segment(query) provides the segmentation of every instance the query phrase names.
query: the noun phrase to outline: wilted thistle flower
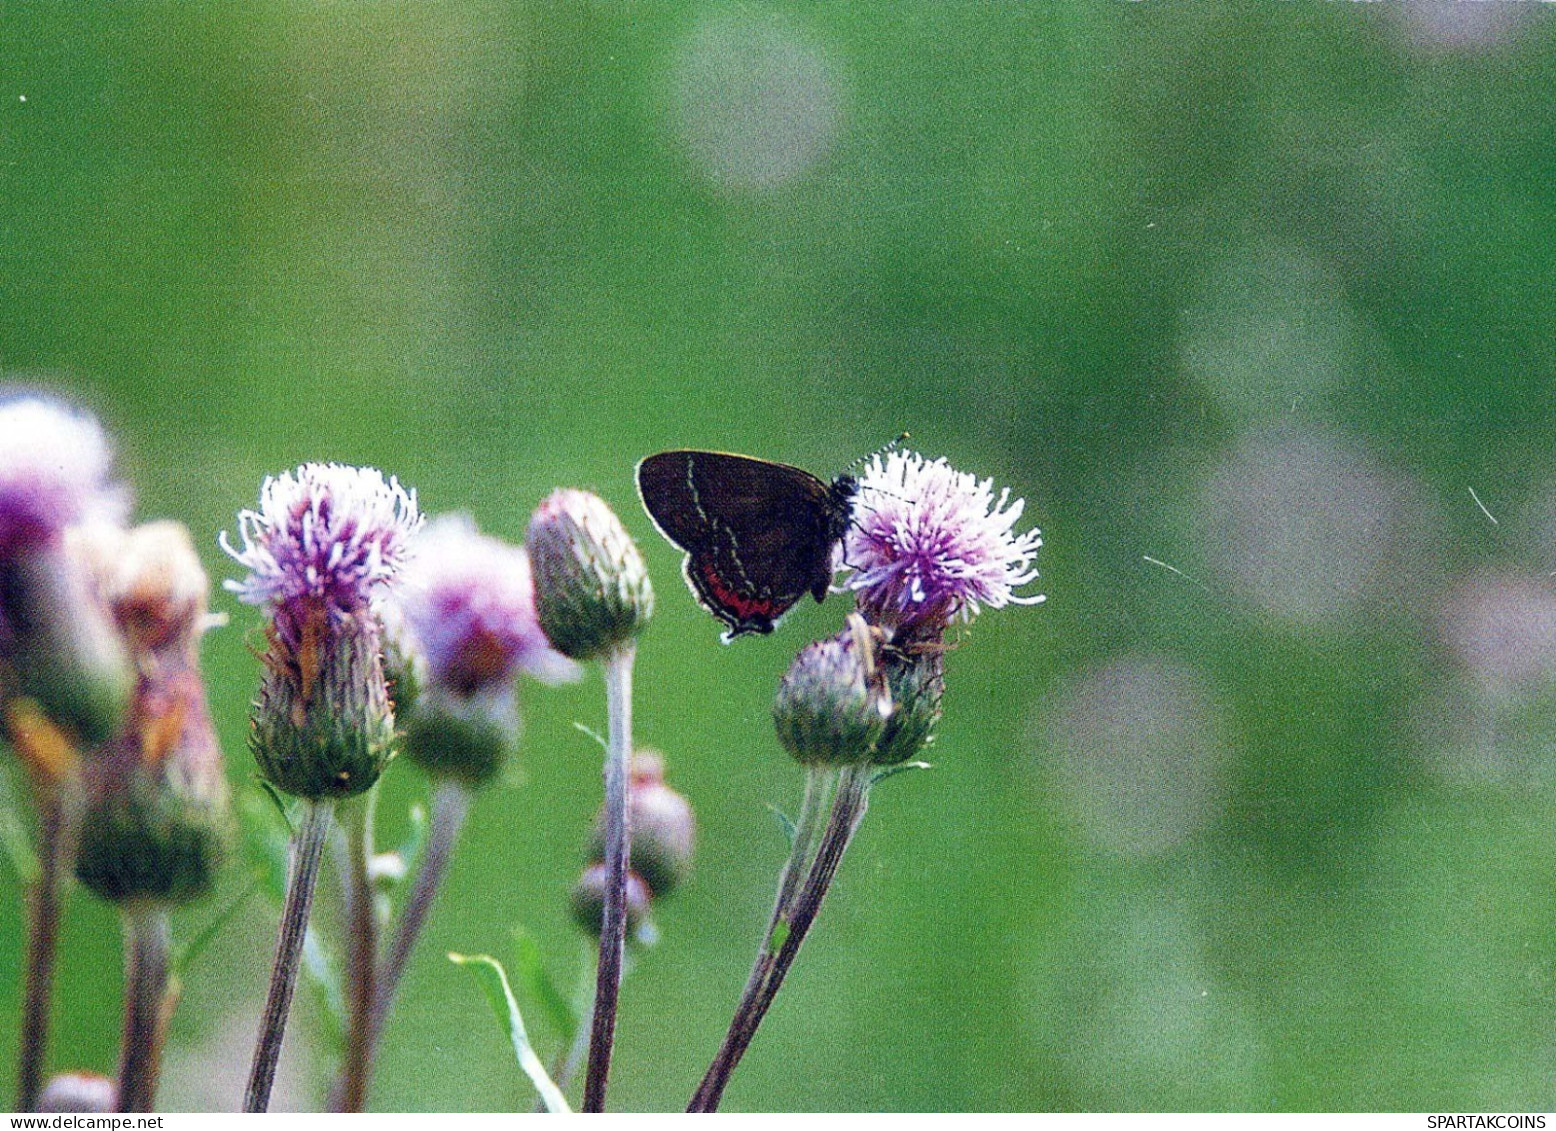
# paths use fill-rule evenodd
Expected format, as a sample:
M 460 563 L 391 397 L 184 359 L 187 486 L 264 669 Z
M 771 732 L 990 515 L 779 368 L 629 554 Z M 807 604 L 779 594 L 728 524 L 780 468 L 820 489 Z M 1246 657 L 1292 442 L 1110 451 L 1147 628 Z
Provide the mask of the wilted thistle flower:
M 685 877 L 690 868 L 695 845 L 695 817 L 687 799 L 664 781 L 664 759 L 654 751 L 642 750 L 634 755 L 630 765 L 628 783 L 627 820 L 630 837 L 629 868 L 641 878 L 654 898 L 664 897 Z M 602 859 L 605 851 L 602 813 L 596 822 L 590 849 L 591 859 Z
M 90 747 L 108 739 L 117 727 L 129 685 L 122 651 L 102 609 L 94 602 L 86 569 L 65 543 L 65 531 L 80 522 L 120 522 L 129 505 L 127 489 L 110 477 L 111 450 L 101 427 L 89 416 L 42 397 L 23 395 L 0 401 L 0 700 L 30 699 L 42 716 Z
M 811 643 L 801 650 L 782 680 L 772 709 L 780 743 L 796 760 L 809 765 L 859 765 L 871 761 L 892 714 L 892 700 L 876 662 L 875 639 L 854 616 L 850 627 L 836 637 Z
M 240 512 L 241 549 L 234 549 L 223 532 L 220 546 L 250 572 L 244 580 L 225 582 L 244 602 L 265 607 L 271 616 L 263 682 L 255 712 L 251 745 L 262 773 L 281 790 L 311 800 L 354 796 L 373 786 L 382 770 L 393 738 L 394 720 L 383 670 L 381 625 L 371 603 L 380 589 L 395 580 L 421 522 L 414 495 L 375 469 L 313 463 L 264 481 L 258 509 Z
M 125 532 L 96 529 L 82 541 L 94 558 L 100 594 L 130 645 L 138 680 L 121 733 L 88 768 L 86 817 L 77 865 L 77 876 L 101 898 L 123 905 L 147 901 L 177 904 L 207 893 L 223 858 L 229 826 L 228 793 L 221 757 L 197 664 L 198 639 L 206 623 L 208 583 L 186 529 L 163 521 Z
M 606 503 L 589 492 L 561 488 L 548 497 L 534 511 L 525 540 L 534 572 L 539 622 L 551 644 L 564 655 L 580 661 L 601 658 L 633 640 L 653 613 L 653 591 L 640 551 Z
M 1039 576 L 1030 564 L 1042 541 L 1036 529 L 1017 535 L 1012 531 L 1023 510 L 1024 500 L 1010 501 L 1008 489 L 995 496 L 992 483 L 952 469 L 942 458 L 931 462 L 914 452 L 897 451 L 874 457 L 859 478 L 852 525 L 844 540 L 844 559 L 856 571 L 846 584 L 857 593 L 858 606 L 870 622 L 901 630 L 917 641 L 930 638 L 956 619 L 970 620 L 983 607 L 1041 603 L 1042 595 L 1018 596 L 1012 591 Z
M 578 666 L 552 649 L 537 620 L 530 563 L 526 550 L 479 533 L 470 517 L 457 513 L 431 521 L 417 540 L 417 551 L 385 611 L 407 670 L 396 677 L 414 684 L 416 692 L 409 704 L 397 695 L 399 721 L 406 735 L 405 753 L 432 774 L 449 774 L 479 785 L 497 772 L 520 730 L 514 683 L 521 672 L 548 683 L 578 678 Z

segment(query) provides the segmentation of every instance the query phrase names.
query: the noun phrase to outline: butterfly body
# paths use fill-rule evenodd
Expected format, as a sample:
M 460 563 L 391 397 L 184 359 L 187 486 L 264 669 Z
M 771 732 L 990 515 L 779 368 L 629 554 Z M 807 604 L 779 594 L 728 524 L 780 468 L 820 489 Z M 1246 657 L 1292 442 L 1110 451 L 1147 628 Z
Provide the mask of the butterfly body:
M 735 454 L 678 449 L 649 456 L 637 465 L 637 483 L 644 507 L 663 536 L 686 553 L 682 571 L 698 603 L 726 625 L 725 640 L 748 633 L 770 634 L 779 619 L 807 593 L 821 602 L 829 591 L 835 570 L 834 550 L 848 528 L 856 482 L 846 474 L 831 484 L 797 467 Z

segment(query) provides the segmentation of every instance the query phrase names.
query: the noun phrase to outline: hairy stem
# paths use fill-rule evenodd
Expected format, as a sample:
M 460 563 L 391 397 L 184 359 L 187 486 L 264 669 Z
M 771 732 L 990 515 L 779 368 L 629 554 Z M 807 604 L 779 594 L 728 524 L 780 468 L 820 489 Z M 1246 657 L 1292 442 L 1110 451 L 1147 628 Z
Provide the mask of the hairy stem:
M 144 1113 L 152 1111 L 159 1075 L 168 1016 L 169 966 L 171 932 L 167 908 L 160 904 L 137 904 L 123 910 L 126 970 L 125 985 L 125 1012 L 118 1082 L 117 1110 L 122 1113 Z
M 270 985 L 245 1096 L 244 1111 L 250 1113 L 267 1111 L 296 980 L 322 853 L 332 822 L 334 804 L 332 800 L 303 801 L 303 822 L 294 839 L 291 871 L 282 915 Z
M 630 847 L 627 820 L 628 767 L 632 749 L 631 728 L 631 677 L 635 648 L 630 642 L 609 656 L 604 663 L 609 729 L 604 774 L 605 791 L 604 826 L 607 879 L 583 1106 L 583 1112 L 603 1112 L 613 1044 L 626 929 L 626 879 Z
M 837 783 L 830 813 L 815 848 L 803 885 L 793 891 L 787 877 L 780 882 L 780 899 L 752 976 L 718 1052 L 688 1106 L 688 1112 L 716 1112 L 724 1090 L 764 1018 L 817 915 L 847 847 L 865 811 L 872 766 L 844 768 Z M 786 903 L 781 900 L 786 889 L 792 891 Z

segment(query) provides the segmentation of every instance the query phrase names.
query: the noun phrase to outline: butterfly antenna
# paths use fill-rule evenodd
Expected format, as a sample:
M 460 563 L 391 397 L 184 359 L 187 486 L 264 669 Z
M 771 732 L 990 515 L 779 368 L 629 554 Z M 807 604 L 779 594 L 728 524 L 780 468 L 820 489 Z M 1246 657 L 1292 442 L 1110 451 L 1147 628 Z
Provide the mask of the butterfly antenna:
M 911 434 L 905 430 L 897 437 L 873 452 L 858 457 L 845 468 L 845 474 L 852 472 L 861 465 L 870 460 L 884 456 L 895 450 L 911 438 Z

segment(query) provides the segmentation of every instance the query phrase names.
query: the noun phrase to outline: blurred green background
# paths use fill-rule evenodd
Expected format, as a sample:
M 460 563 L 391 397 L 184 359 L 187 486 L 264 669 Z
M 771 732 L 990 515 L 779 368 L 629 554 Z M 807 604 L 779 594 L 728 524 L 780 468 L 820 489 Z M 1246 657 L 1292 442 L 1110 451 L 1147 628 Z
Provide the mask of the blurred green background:
M 635 499 L 630 471 L 642 454 L 679 445 L 745 451 L 830 473 L 906 428 L 921 451 L 1009 486 L 1044 532 L 1044 607 L 987 613 L 952 657 L 935 771 L 883 784 L 816 931 L 726 1099 L 743 1109 L 1550 1109 L 1556 1084 L 1556 431 L 1556 22 L 1527 2 L 893 3 L 0 3 L 0 368 L 88 403 L 113 428 L 143 516 L 187 521 L 215 579 L 236 575 L 214 544 L 267 475 L 315 458 L 376 465 L 418 488 L 425 510 L 469 509 L 486 529 L 514 538 L 553 485 L 588 486 L 612 502 L 645 549 L 661 599 L 637 667 L 639 741 L 661 748 L 702 821 L 698 872 L 658 913 L 663 940 L 628 980 L 610 1103 L 617 1109 L 678 1109 L 714 1051 L 757 944 L 784 845 L 767 805 L 794 808 L 800 780 L 771 735 L 769 699 L 796 649 L 840 625 L 846 601 L 801 607 L 776 636 L 721 647 Z M 483 794 L 387 1035 L 372 1103 L 384 1109 L 503 1109 L 530 1102 L 472 980 L 441 958 L 448 949 L 510 955 L 509 929 L 523 922 L 564 977 L 582 948 L 564 909 L 599 792 L 599 751 L 573 724 L 604 725 L 598 673 L 572 688 L 527 687 L 522 782 Z M 192 975 L 174 1024 L 162 1099 L 171 1108 L 236 1108 L 274 936 L 274 910 L 253 903 Z M 69 909 L 52 1064 L 112 1071 L 119 1029 L 117 918 L 79 892 Z M 258 615 L 220 594 L 231 620 L 204 653 L 234 784 L 253 793 L 244 739 Z M 317 996 L 299 995 L 277 1106 L 316 1106 L 331 1061 Z M 0 900 L 0 1014 L 16 1017 L 21 922 L 17 880 L 7 871 Z M 424 784 L 395 766 L 381 808 L 389 842 Z M 242 887 L 236 868 L 221 894 L 176 920 L 186 937 Z M 14 1063 L 15 1024 L 0 1025 L 0 1063 Z

